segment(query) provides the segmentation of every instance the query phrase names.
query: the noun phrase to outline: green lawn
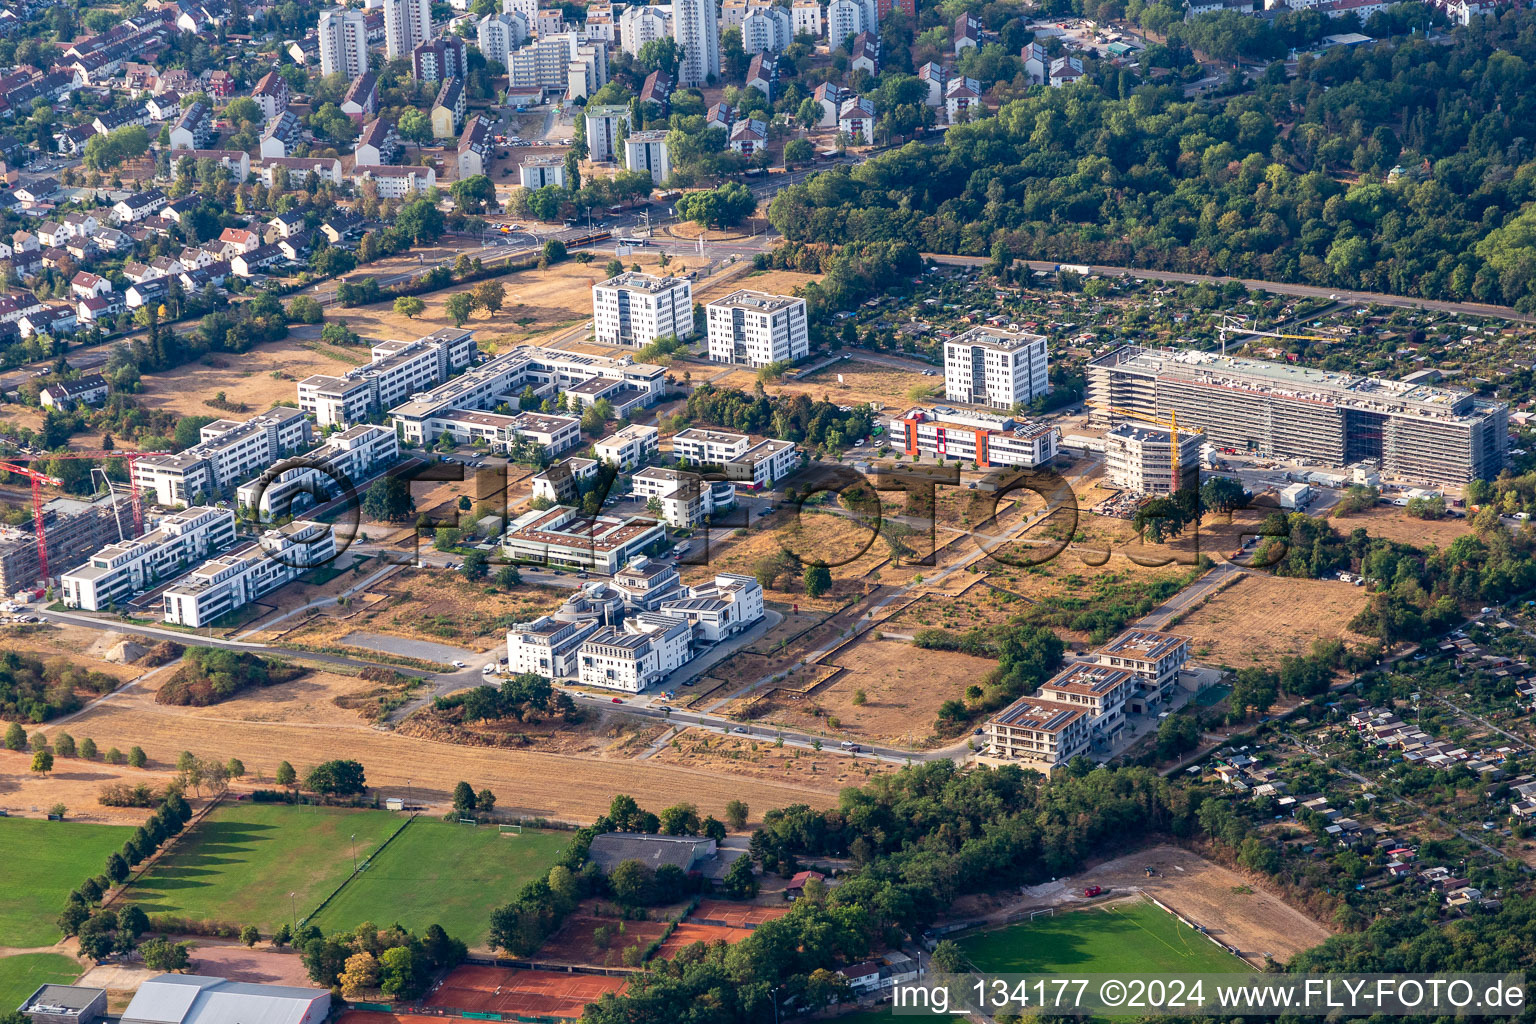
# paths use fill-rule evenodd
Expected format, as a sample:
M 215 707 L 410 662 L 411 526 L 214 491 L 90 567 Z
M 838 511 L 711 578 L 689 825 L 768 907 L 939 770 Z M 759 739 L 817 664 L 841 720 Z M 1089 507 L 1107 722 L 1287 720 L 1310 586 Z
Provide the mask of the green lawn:
M 51 953 L 32 953 L 0 958 L 0 1009 L 7 1012 L 15 1009 L 42 984 L 72 984 L 83 972 L 81 965 L 73 957 Z
M 993 931 L 975 933 L 958 940 L 967 957 L 984 973 L 1089 973 L 1170 974 L 1182 972 L 1233 973 L 1249 971 L 1251 967 L 1151 903 L 1141 902 L 1068 912 Z
M 0 874 L 0 946 L 25 947 L 50 945 L 62 937 L 55 922 L 69 893 L 87 878 L 103 873 L 107 856 L 118 850 L 134 831 L 129 827 L 100 825 L 5 817 L 0 819 L 0 862 L 7 866 Z
M 490 910 L 510 900 L 525 882 L 545 876 L 570 840 L 571 833 L 524 831 L 519 837 L 501 838 L 493 825 L 476 827 L 417 818 L 314 919 L 324 932 L 342 930 L 367 920 L 382 926 L 397 923 L 419 933 L 435 922 L 472 947 L 483 946 L 488 936 Z
M 312 909 L 352 873 L 353 835 L 359 862 L 377 849 L 402 823 L 402 817 L 386 811 L 233 803 L 221 806 L 177 842 L 175 852 L 131 888 L 127 898 L 149 912 L 238 925 L 255 924 L 265 936 L 289 919 L 292 905 L 300 916 Z

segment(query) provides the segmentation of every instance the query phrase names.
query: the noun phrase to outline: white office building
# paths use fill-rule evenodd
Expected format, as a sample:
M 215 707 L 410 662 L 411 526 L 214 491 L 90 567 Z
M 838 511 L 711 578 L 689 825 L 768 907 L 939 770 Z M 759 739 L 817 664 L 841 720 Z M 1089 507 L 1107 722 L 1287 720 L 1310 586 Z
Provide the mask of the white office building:
M 656 500 L 662 518 L 671 526 L 681 529 L 690 529 L 706 521 L 717 507 L 728 507 L 735 502 L 735 486 L 729 481 L 707 481 L 697 474 L 670 468 L 651 466 L 638 471 L 632 478 L 632 491 L 636 497 L 646 500 L 648 506 L 652 499 Z
M 419 427 L 424 442 L 435 442 L 446 433 L 457 444 L 483 443 L 495 453 L 511 453 L 520 445 L 533 445 L 544 457 L 553 458 L 578 445 L 580 440 L 580 418 L 527 412 L 511 415 L 473 410 L 452 409 L 439 412 L 423 420 Z
M 593 443 L 593 452 L 598 459 L 613 464 L 622 472 L 631 472 L 650 461 L 657 454 L 659 433 L 656 426 L 636 423 L 627 426 Z
M 673 455 L 695 466 L 721 466 L 728 480 L 754 487 L 762 487 L 771 481 L 782 480 L 800 467 L 800 452 L 793 443 L 775 439 L 764 439 L 754 442 L 749 435 L 705 428 L 688 428 L 673 436 Z
M 234 511 L 202 505 L 164 516 L 143 536 L 103 547 L 84 564 L 60 577 L 65 607 L 103 612 L 164 580 L 169 579 L 234 542 L 236 535 Z
M 627 272 L 592 286 L 595 339 L 602 343 L 640 347 L 667 336 L 687 339 L 693 335 L 693 320 L 691 286 L 687 279 L 678 277 L 660 277 L 641 273 Z
M 568 621 L 545 615 L 531 622 L 515 624 L 507 633 L 508 673 L 533 673 L 551 679 L 567 679 L 577 675 L 577 653 L 584 641 L 603 626 L 598 620 Z
M 675 0 L 673 7 L 673 38 L 684 53 L 678 69 L 678 84 L 683 87 L 703 86 L 717 79 L 720 73 L 720 51 L 719 28 L 714 0 Z
M 713 644 L 749 628 L 761 619 L 764 613 L 763 590 L 756 578 L 744 574 L 719 573 L 708 583 L 686 588 L 684 593 L 660 601 L 658 609 L 661 613 L 686 619 L 694 626 L 696 643 Z
M 654 184 L 661 185 L 671 177 L 672 171 L 667 140 L 668 131 L 662 130 L 647 130 L 630 133 L 624 140 L 625 165 L 629 171 L 643 171 L 649 173 Z
M 1049 393 L 1047 341 L 1044 336 L 990 327 L 976 327 L 947 341 L 945 345 L 945 375 L 946 397 L 948 401 L 1010 409 Z
M 321 11 L 318 23 L 318 38 L 322 73 L 327 76 L 337 73 L 345 74 L 349 79 L 356 79 L 369 70 L 367 32 L 363 11 L 353 8 L 336 8 Z
M 389 59 L 410 58 L 416 46 L 432 38 L 430 0 L 381 0 L 384 12 L 386 52 Z
M 531 510 L 512 522 L 503 538 L 503 550 L 509 558 L 544 564 L 593 570 L 611 575 L 643 553 L 647 547 L 665 539 L 665 527 L 651 517 L 622 516 L 603 513 L 587 517 L 574 507 L 560 505 L 546 510 Z
M 446 328 L 412 341 L 389 340 L 373 345 L 370 360 L 341 376 L 311 375 L 297 384 L 298 409 L 314 416 L 320 426 L 346 426 L 363 421 L 418 392 L 435 387 L 471 365 L 478 353 L 472 332 Z
M 741 364 L 758 367 L 781 361 L 796 361 L 808 354 L 808 335 L 806 305 L 803 299 L 747 290 L 741 290 L 705 305 L 709 355 L 712 361 Z
M 344 493 L 348 485 L 355 488 L 360 499 L 363 482 L 399 457 L 398 440 L 393 430 L 381 426 L 360 424 L 327 436 L 319 447 L 298 459 L 305 465 L 275 466 L 237 489 L 237 503 L 263 521 L 292 516 L 298 509 L 325 501 Z
M 535 474 L 530 480 L 532 498 L 545 500 L 555 504 L 579 504 L 583 490 L 587 489 L 597 477 L 600 464 L 598 460 L 579 457 L 571 457 L 559 461 Z
M 196 628 L 205 626 L 291 581 L 311 569 L 325 565 L 336 556 L 334 533 L 330 524 L 298 521 L 265 531 L 257 541 L 237 551 L 211 559 L 172 584 L 163 594 L 164 622 Z
M 297 409 L 277 408 L 243 422 L 225 419 L 216 420 L 202 427 L 199 443 L 177 454 L 147 457 L 133 461 L 133 472 L 138 488 L 153 495 L 153 501 L 165 506 L 189 505 L 200 496 L 211 496 L 223 490 L 234 487 L 287 454 L 309 447 L 311 440 L 311 425 L 304 413 Z
M 642 612 L 625 619 L 622 630 L 603 625 L 581 644 L 578 653 L 578 681 L 583 685 L 636 693 L 662 680 L 690 659 L 694 629 L 686 619 L 657 612 Z

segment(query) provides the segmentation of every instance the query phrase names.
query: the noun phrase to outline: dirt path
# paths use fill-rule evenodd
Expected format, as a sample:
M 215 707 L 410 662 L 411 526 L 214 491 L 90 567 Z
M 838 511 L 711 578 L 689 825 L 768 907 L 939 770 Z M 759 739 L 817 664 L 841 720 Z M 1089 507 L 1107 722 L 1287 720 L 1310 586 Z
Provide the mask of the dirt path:
M 1087 868 L 1075 876 L 1027 888 L 1021 897 L 981 899 L 963 902 L 955 910 L 975 913 L 978 923 L 1001 924 L 1028 910 L 1090 905 L 1081 894 L 1085 886 L 1098 885 L 1116 895 L 1137 890 L 1150 894 L 1188 919 L 1206 928 L 1212 937 L 1233 948 L 1252 963 L 1261 964 L 1266 954 L 1283 963 L 1296 953 L 1319 944 L 1332 934 L 1324 926 L 1282 901 L 1278 895 L 1243 876 L 1184 849 L 1169 845 L 1159 845 Z M 1150 866 L 1156 874 L 1149 877 L 1145 870 Z

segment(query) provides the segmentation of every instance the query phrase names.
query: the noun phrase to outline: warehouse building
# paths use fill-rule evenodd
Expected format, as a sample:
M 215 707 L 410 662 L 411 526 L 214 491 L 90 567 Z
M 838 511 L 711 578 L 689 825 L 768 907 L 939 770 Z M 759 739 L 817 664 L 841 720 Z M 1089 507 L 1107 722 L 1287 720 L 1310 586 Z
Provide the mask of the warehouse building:
M 1098 419 L 1112 421 L 1123 412 L 1165 422 L 1175 412 L 1181 427 L 1203 430 L 1210 444 L 1270 457 L 1314 459 L 1337 467 L 1374 459 L 1385 476 L 1405 480 L 1458 483 L 1495 477 L 1506 463 L 1508 408 L 1504 403 L 1481 399 L 1466 391 L 1189 350 L 1155 349 L 1127 344 L 1089 362 L 1088 401 Z
M 122 1024 L 320 1024 L 330 1015 L 331 997 L 329 990 L 235 982 L 211 976 L 163 974 L 142 983 L 120 1018 Z

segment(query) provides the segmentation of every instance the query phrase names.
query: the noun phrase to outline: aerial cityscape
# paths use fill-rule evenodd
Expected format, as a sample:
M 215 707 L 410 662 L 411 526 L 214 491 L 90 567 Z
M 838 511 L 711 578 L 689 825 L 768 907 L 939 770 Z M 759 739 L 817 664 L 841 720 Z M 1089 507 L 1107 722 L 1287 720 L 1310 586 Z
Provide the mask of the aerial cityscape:
M 1536 970 L 1536 158 L 1536 5 L 1514 0 L 564 0 L 12 0 L 0 6 L 0 856 L 0 1024 L 676 1024 L 1117 1018 L 1530 1017 L 1525 971 Z

